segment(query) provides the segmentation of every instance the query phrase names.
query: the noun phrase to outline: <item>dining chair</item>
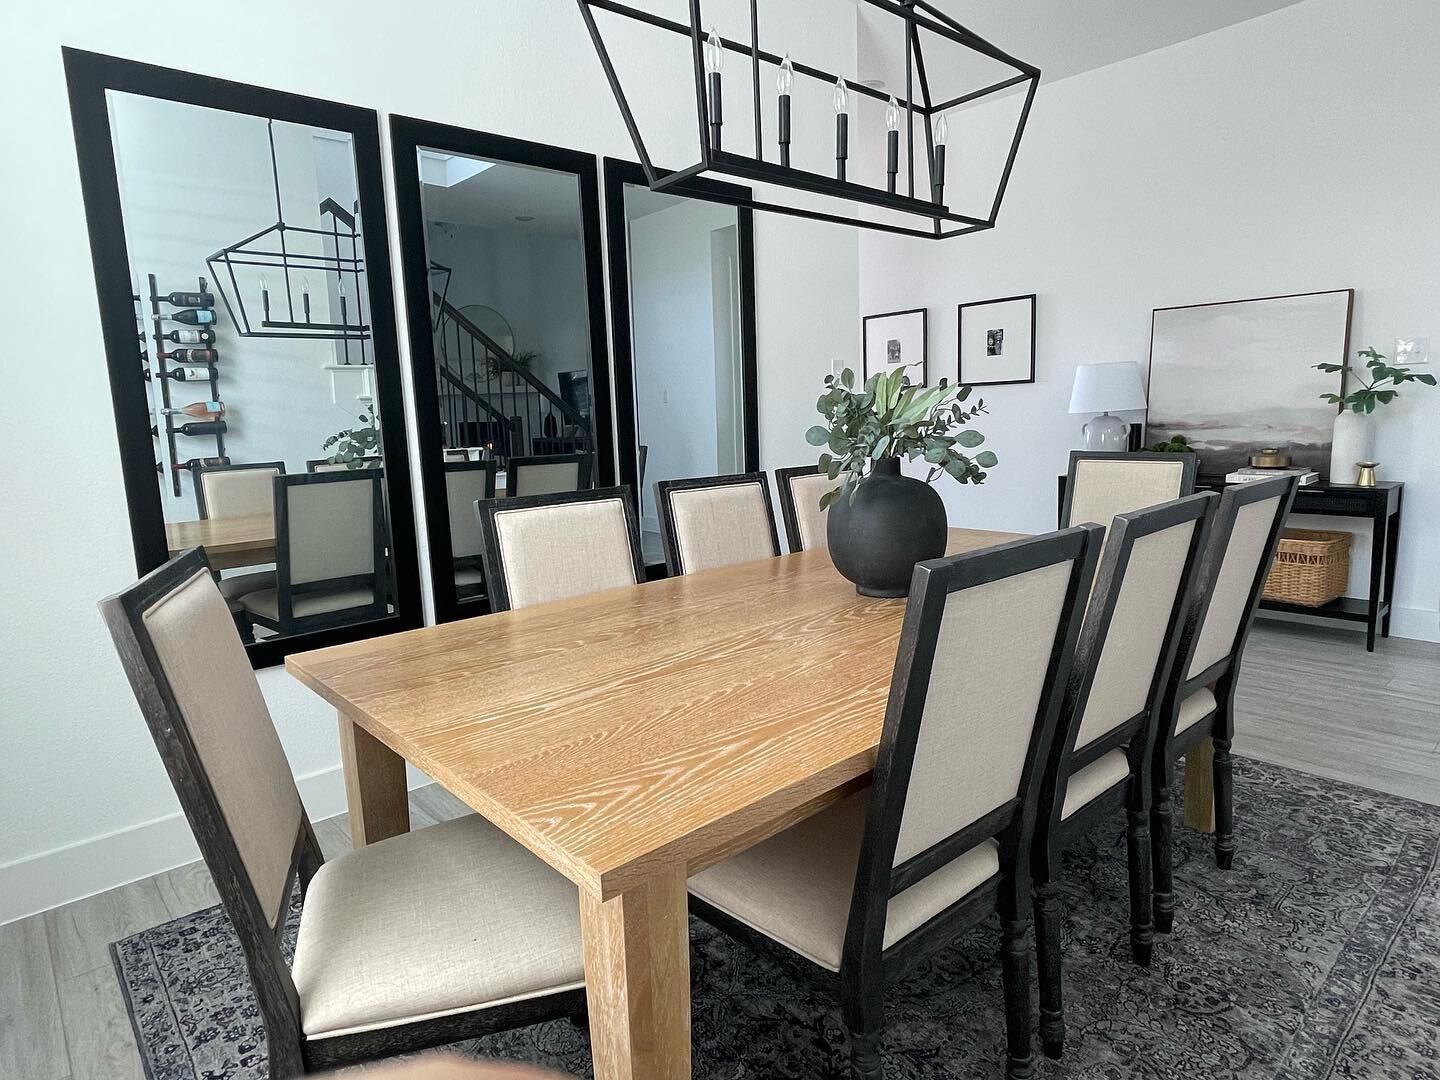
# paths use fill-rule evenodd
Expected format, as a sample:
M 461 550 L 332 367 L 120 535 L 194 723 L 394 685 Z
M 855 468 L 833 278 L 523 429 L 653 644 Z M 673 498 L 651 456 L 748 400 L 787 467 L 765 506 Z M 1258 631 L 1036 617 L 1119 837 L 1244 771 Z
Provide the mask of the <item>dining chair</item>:
M 1104 524 L 1110 522 L 1116 515 L 1185 497 L 1193 493 L 1196 473 L 1195 454 L 1178 453 L 1071 451 L 1065 492 L 1059 522 L 1062 529 L 1074 523 L 1090 521 Z
M 506 488 L 507 496 L 526 496 L 581 491 L 588 489 L 591 484 L 593 456 L 590 452 L 534 456 L 518 456 L 509 458 L 506 468 L 507 481 Z
M 120 659 L 242 949 L 268 1038 L 269 1076 L 285 1077 L 414 1051 L 560 1017 L 580 1017 L 586 1012 L 577 891 L 568 881 L 478 815 L 468 815 L 362 847 L 325 862 L 253 671 L 201 550 L 190 549 L 100 605 Z M 298 914 L 293 964 L 286 964 L 282 941 Z
M 494 499 L 496 495 L 496 461 L 447 461 L 444 466 L 454 585 L 458 599 L 468 599 L 483 596 L 485 579 L 482 564 L 483 536 L 474 508 L 477 501 Z
M 1031 909 L 1030 850 L 1043 774 L 1103 533 L 1099 526 L 1088 525 L 981 551 L 917 564 L 905 613 L 871 786 L 689 879 L 693 913 L 752 947 L 798 955 L 812 974 L 838 989 L 854 1073 L 865 1080 L 880 1080 L 884 990 L 919 962 L 999 912 L 1008 1077 L 1031 1076 L 1030 935 Z
M 731 475 L 658 481 L 655 486 L 657 514 L 668 574 L 677 576 L 780 555 L 767 477 L 763 471 Z
M 285 473 L 285 462 L 273 461 L 203 466 L 196 471 L 195 492 L 198 513 L 202 520 L 242 517 L 259 517 L 273 522 L 273 480 Z M 246 594 L 262 589 L 275 587 L 276 578 L 273 569 L 218 576 L 220 591 L 228 601 L 237 601 Z
M 1176 662 L 1165 693 L 1152 762 L 1151 844 L 1154 879 L 1154 921 L 1157 932 L 1170 932 L 1175 908 L 1172 859 L 1173 773 L 1175 762 L 1207 737 L 1213 741 L 1214 852 L 1218 868 L 1228 870 L 1233 864 L 1233 776 L 1234 698 L 1242 657 L 1281 534 L 1299 483 L 1292 475 L 1227 487 L 1221 497 L 1202 564 L 1194 602 L 1187 615 Z
M 253 622 L 280 634 L 302 633 L 386 616 L 389 592 L 382 472 L 381 468 L 285 475 L 274 480 L 274 517 L 276 529 L 276 586 L 247 593 L 239 602 Z
M 491 611 L 505 611 L 645 581 L 638 522 L 630 487 L 625 485 L 585 491 L 481 500 L 474 505 L 483 539 L 482 558 Z
M 827 530 L 828 510 L 820 510 L 819 501 L 824 494 L 840 485 L 840 480 L 832 480 L 815 465 L 776 469 L 776 483 L 788 548 L 792 552 L 828 547 Z
M 1156 722 L 1195 586 L 1218 496 L 1205 492 L 1118 516 L 1111 522 L 1088 603 L 1040 796 L 1032 863 L 1040 992 L 1040 1032 L 1046 1056 L 1060 1058 L 1064 1041 L 1061 934 L 1064 915 L 1059 884 L 1062 854 L 1069 844 L 1099 823 L 1122 816 L 1126 826 L 1132 957 L 1140 965 L 1150 964 L 1153 938 L 1149 826 L 1150 766 Z
M 334 472 L 357 471 L 345 462 L 335 462 L 328 458 L 306 460 L 306 471 L 311 473 L 320 472 Z M 357 468 L 378 468 L 382 466 L 383 460 L 380 456 L 362 458 L 362 464 Z
M 445 448 L 443 451 L 443 461 L 446 463 L 464 462 L 469 460 L 469 454 L 467 449 L 463 448 Z

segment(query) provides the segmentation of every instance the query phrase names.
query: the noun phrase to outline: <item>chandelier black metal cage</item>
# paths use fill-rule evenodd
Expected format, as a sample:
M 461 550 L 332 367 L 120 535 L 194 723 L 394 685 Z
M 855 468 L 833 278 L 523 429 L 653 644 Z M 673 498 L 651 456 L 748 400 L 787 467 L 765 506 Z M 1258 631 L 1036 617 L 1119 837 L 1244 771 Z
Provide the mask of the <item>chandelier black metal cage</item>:
M 705 32 L 700 0 L 688 0 L 688 24 L 617 0 L 576 0 L 652 191 L 681 189 L 691 196 L 801 217 L 932 239 L 946 239 L 995 227 L 1041 75 L 1038 68 L 1007 54 L 925 0 L 859 0 L 904 25 L 904 93 L 902 97 L 759 47 L 759 0 L 749 0 L 749 42 Z M 689 38 L 700 159 L 686 168 L 664 169 L 655 164 L 595 16 L 597 10 Z M 945 200 L 946 112 L 1009 92 L 1024 94 L 988 214 L 963 214 L 952 209 Z M 835 86 L 836 168 L 833 176 L 795 167 L 790 164 L 790 96 L 787 79 L 816 79 Z M 887 103 L 887 186 L 882 188 L 847 178 L 849 108 L 846 95 L 853 94 Z M 1013 72 L 972 90 L 936 101 L 926 63 L 926 36 L 967 49 Z M 685 181 L 709 172 L 904 215 L 905 224 L 732 194 L 702 193 L 685 189 Z M 720 69 L 724 53 L 740 54 L 749 60 L 749 103 L 753 111 L 753 153 L 724 148 Z M 779 68 L 775 145 L 767 146 L 761 78 L 761 63 Z M 904 189 L 900 191 L 898 137 L 902 119 L 905 133 Z M 917 186 L 917 142 L 923 150 L 924 177 Z M 914 136 L 918 125 L 924 142 Z

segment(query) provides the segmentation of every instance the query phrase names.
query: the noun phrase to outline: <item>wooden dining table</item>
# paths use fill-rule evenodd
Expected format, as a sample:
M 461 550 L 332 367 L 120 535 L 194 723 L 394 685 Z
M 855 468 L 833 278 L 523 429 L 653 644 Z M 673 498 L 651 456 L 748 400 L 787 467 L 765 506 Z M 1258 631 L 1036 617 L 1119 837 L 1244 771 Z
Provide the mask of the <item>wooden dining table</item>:
M 167 546 L 172 556 L 193 547 L 203 547 L 213 569 L 224 569 L 273 563 L 276 558 L 276 531 L 273 516 L 269 514 L 240 516 L 226 516 L 195 520 L 165 522 Z
M 360 846 L 409 829 L 405 766 L 408 760 L 577 885 L 579 896 L 592 1051 L 596 1080 L 675 1080 L 691 1076 L 689 950 L 686 879 L 870 783 L 906 601 L 864 598 L 834 569 L 825 550 L 814 550 L 288 656 L 287 670 L 337 708 L 352 838 Z M 950 554 L 1018 539 L 1017 534 L 958 529 L 949 533 Z

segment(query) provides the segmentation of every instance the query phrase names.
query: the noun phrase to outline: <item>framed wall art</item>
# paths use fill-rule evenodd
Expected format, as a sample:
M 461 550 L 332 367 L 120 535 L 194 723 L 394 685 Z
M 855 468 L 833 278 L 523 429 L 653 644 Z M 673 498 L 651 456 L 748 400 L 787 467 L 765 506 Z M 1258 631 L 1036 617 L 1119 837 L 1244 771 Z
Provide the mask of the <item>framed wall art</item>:
M 912 309 L 866 316 L 862 320 L 862 382 L 868 381 L 871 376 L 898 367 L 908 367 L 911 384 L 926 385 L 928 380 L 927 350 L 928 317 L 926 309 Z
M 1032 383 L 1035 379 L 1036 298 L 1034 293 L 963 304 L 958 306 L 958 380 L 961 385 L 985 386 Z

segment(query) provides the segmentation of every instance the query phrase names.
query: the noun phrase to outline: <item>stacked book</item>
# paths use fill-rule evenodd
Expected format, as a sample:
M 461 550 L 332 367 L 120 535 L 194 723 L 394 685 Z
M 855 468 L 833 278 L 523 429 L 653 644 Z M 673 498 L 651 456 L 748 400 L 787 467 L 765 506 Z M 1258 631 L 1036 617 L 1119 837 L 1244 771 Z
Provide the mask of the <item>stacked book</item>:
M 1316 483 L 1321 479 L 1317 471 L 1303 468 L 1262 468 L 1251 466 L 1244 466 L 1226 475 L 1225 482 L 1235 484 L 1262 480 L 1279 476 L 1292 475 L 1297 477 L 1300 487 Z

